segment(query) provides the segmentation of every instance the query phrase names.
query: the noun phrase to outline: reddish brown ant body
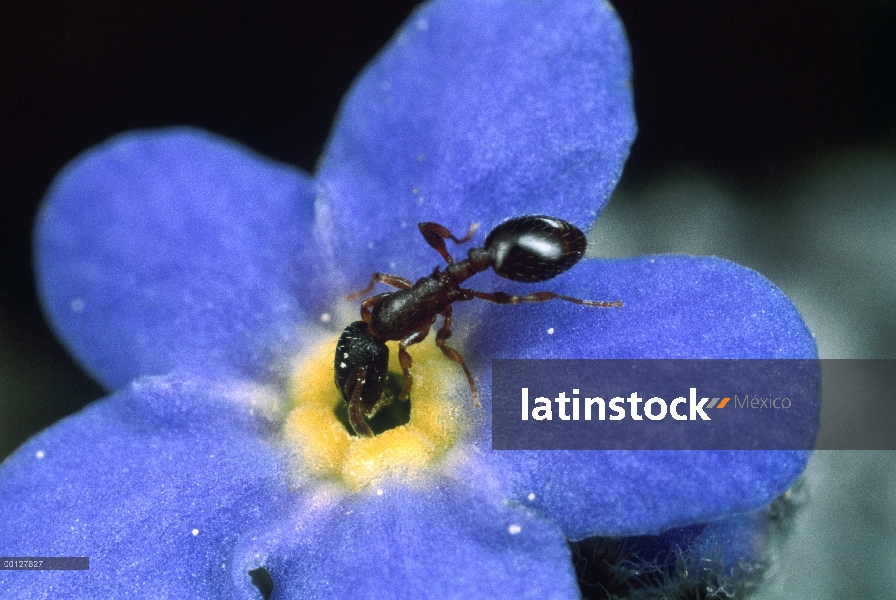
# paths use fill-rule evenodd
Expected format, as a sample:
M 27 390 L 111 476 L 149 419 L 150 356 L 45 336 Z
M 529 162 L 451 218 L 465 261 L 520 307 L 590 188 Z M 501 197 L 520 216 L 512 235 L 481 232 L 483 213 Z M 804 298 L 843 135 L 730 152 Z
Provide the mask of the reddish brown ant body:
M 499 292 L 488 293 L 460 287 L 461 283 L 476 274 L 491 268 L 501 277 L 520 282 L 538 282 L 552 279 L 575 265 L 584 255 L 587 245 L 586 237 L 577 227 L 561 219 L 538 215 L 513 218 L 498 225 L 487 236 L 484 247 L 470 249 L 465 260 L 456 263 L 447 250 L 445 239 L 450 239 L 457 244 L 469 241 L 476 228 L 475 224 L 464 238 L 458 239 L 443 226 L 432 222 L 419 223 L 418 227 L 426 242 L 444 258 L 449 266 L 443 271 L 437 267 L 432 274 L 413 283 L 399 276 L 374 273 L 367 288 L 348 299 L 359 297 L 371 291 L 376 283 L 384 283 L 398 289 L 366 298 L 361 305 L 361 320 L 351 324 L 343 331 L 336 348 L 334 364 L 336 385 L 348 405 L 349 423 L 359 436 L 374 436 L 365 418 L 374 415 L 388 399 L 383 399 L 389 352 L 385 342 L 391 340 L 399 341 L 399 360 L 406 381 L 398 399 L 406 400 L 413 382 L 410 370 L 413 362 L 406 348 L 425 339 L 439 314 L 445 321 L 436 333 L 436 344 L 447 357 L 461 366 L 468 381 L 476 405 L 480 406 L 474 380 L 460 353 L 444 344 L 452 335 L 452 303 L 477 298 L 500 304 L 514 304 L 558 299 L 586 306 L 605 308 L 623 306 L 619 301 L 608 302 L 583 300 L 545 291 L 520 296 Z

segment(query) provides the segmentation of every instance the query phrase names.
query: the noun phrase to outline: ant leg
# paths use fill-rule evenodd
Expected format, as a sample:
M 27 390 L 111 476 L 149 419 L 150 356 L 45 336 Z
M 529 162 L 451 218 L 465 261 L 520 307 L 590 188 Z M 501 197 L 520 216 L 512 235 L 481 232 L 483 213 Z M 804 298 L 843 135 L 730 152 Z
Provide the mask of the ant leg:
M 469 241 L 473 236 L 478 227 L 478 223 L 474 222 L 465 237 L 460 239 L 456 238 L 448 229 L 441 225 L 433 222 L 418 223 L 418 228 L 428 244 L 440 254 L 446 261 L 448 265 L 454 264 L 454 259 L 449 255 L 444 239 L 451 239 L 456 244 L 461 244 Z
M 391 292 L 388 292 L 376 295 L 364 300 L 361 305 L 361 316 L 363 321 L 368 324 L 372 322 L 372 313 L 371 308 L 375 305 Z
M 445 341 L 451 337 L 452 333 L 451 327 L 452 321 L 452 310 L 450 305 L 441 313 L 444 319 L 442 327 L 437 331 L 436 340 L 437 345 L 447 358 L 455 362 L 461 366 L 467 379 L 472 394 L 475 407 L 481 407 L 478 392 L 471 374 L 461 354 L 456 350 L 445 345 Z
M 575 303 L 580 305 L 603 308 L 622 307 L 623 303 L 620 301 L 600 301 L 584 300 L 566 296 L 551 292 L 546 291 L 533 293 L 521 296 L 508 294 L 503 292 L 499 292 L 487 293 L 473 290 L 473 296 L 497 304 L 518 304 L 524 302 L 542 302 L 557 299 Z
M 405 290 L 409 289 L 413 286 L 412 282 L 402 277 L 379 273 L 373 273 L 368 286 L 363 290 L 347 295 L 344 299 L 351 301 L 359 298 L 367 294 L 372 291 L 376 283 L 384 283 L 400 290 Z
M 366 368 L 362 365 L 356 365 L 346 383 L 346 394 L 349 398 L 348 405 L 349 422 L 353 429 L 359 436 L 366 437 L 374 437 L 373 432 L 364 419 L 363 414 L 363 408 L 361 405 L 361 398 L 366 378 Z
M 432 322 L 425 323 L 423 327 L 406 338 L 399 343 L 398 358 L 405 377 L 405 384 L 398 398 L 402 401 L 407 400 L 413 381 L 412 376 L 410 372 L 412 364 L 412 358 L 406 349 L 409 346 L 423 341 L 428 335 Z

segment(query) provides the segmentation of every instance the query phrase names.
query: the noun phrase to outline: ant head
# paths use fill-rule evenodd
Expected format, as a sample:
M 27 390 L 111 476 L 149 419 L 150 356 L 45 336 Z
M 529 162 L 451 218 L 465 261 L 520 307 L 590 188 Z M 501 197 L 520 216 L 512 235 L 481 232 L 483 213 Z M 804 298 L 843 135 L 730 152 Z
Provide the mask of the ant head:
M 570 223 L 553 217 L 536 215 L 513 218 L 500 224 L 490 232 L 485 242 L 485 248 L 493 260 L 493 269 L 500 276 L 511 280 L 523 282 L 538 282 L 552 279 L 575 265 L 583 256 L 587 247 L 587 241 L 583 232 Z

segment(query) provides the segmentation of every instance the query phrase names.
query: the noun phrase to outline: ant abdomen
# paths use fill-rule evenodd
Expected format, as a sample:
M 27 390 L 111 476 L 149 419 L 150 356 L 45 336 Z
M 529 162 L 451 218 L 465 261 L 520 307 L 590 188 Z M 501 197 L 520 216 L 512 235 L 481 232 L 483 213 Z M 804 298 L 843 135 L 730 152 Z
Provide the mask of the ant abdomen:
M 521 282 L 539 282 L 551 279 L 570 269 L 583 257 L 587 247 L 587 239 L 580 229 L 565 221 L 544 215 L 534 215 L 514 218 L 501 223 L 490 232 L 485 242 L 485 248 L 493 260 L 493 269 L 500 277 Z

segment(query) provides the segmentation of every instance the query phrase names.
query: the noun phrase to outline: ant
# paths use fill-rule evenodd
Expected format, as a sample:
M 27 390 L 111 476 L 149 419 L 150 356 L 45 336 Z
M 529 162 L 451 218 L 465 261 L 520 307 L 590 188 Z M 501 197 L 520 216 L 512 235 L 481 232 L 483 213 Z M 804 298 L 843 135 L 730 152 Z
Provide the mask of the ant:
M 373 273 L 367 288 L 346 298 L 350 300 L 366 295 L 378 283 L 384 283 L 398 289 L 370 297 L 361 303 L 361 321 L 353 322 L 345 328 L 337 344 L 334 363 L 336 385 L 348 405 L 349 423 L 359 436 L 373 437 L 373 432 L 365 420 L 391 401 L 383 396 L 388 366 L 389 351 L 384 342 L 391 340 L 399 341 L 398 357 L 406 380 L 398 399 L 406 400 L 412 386 L 411 366 L 413 361 L 406 347 L 424 341 L 439 314 L 445 320 L 436 333 L 436 344 L 447 357 L 461 366 L 468 381 L 475 405 L 481 406 L 473 378 L 460 353 L 444 344 L 452 335 L 452 303 L 477 298 L 498 304 L 517 304 L 523 302 L 542 302 L 556 299 L 598 308 L 621 307 L 621 301 L 606 302 L 577 299 L 548 291 L 541 291 L 521 296 L 498 292 L 488 293 L 460 287 L 461 283 L 473 276 L 490 268 L 501 277 L 520 282 L 539 282 L 551 279 L 568 270 L 582 258 L 588 245 L 585 235 L 572 224 L 557 218 L 537 215 L 512 218 L 498 225 L 488 235 L 483 248 L 471 248 L 465 260 L 456 263 L 447 250 L 445 239 L 458 244 L 469 242 L 478 226 L 475 222 L 465 237 L 459 240 L 444 226 L 431 222 L 418 223 L 418 227 L 426 242 L 444 258 L 448 266 L 443 272 L 437 266 L 432 274 L 413 283 L 402 277 L 379 273 Z

